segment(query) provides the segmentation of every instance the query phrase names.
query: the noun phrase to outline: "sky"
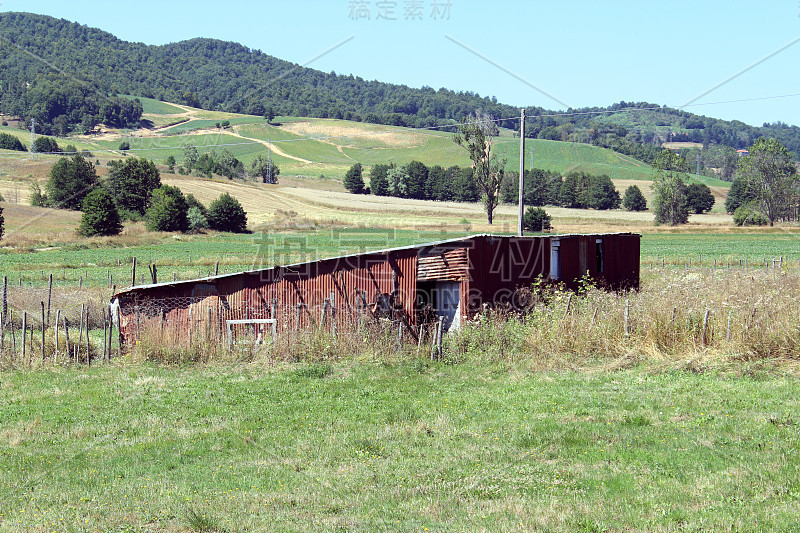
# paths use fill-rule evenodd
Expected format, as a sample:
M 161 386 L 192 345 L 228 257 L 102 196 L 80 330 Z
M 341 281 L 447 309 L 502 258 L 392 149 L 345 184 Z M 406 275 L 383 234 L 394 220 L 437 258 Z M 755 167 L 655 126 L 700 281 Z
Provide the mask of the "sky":
M 683 108 L 697 114 L 758 125 L 779 121 L 800 126 L 800 0 L 769 0 L 762 2 L 731 0 L 673 0 L 669 2 L 497 0 L 289 0 L 205 2 L 139 0 L 135 3 L 46 0 L 0 0 L 0 11 L 26 11 L 63 18 L 107 31 L 124 40 L 157 45 L 198 37 L 234 41 L 282 59 L 313 68 L 415 87 L 425 86 L 475 92 L 514 106 L 539 106 L 553 110 L 608 105 L 621 101 L 641 101 Z

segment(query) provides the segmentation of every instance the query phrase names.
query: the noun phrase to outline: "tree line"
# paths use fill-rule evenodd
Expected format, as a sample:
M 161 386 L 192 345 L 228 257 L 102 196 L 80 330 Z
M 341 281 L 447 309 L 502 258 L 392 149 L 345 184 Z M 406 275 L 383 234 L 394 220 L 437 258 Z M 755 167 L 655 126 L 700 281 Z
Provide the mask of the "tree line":
M 246 214 L 240 203 L 226 192 L 207 207 L 190 194 L 184 196 L 179 188 L 162 184 L 159 171 L 153 162 L 142 158 L 127 158 L 123 161 L 109 161 L 110 171 L 104 178 L 99 178 L 95 166 L 80 153 L 71 157 L 60 159 L 51 168 L 43 191 L 35 182 L 31 185 L 30 205 L 83 211 L 79 233 L 85 236 L 102 236 L 115 235 L 121 233 L 123 220 L 144 220 L 148 231 L 164 231 L 197 232 L 208 228 L 220 231 L 246 233 L 247 219 Z
M 797 167 L 789 150 L 776 139 L 759 138 L 749 149 L 749 154 L 739 159 L 734 179 L 725 204 L 726 211 L 733 215 L 735 225 L 772 225 L 779 221 L 797 221 L 800 217 L 800 179 L 797 172 Z M 686 185 L 688 165 L 686 160 L 677 153 L 670 150 L 663 150 L 652 164 L 657 173 L 653 185 L 654 196 L 653 203 L 656 223 L 674 225 L 686 223 L 690 211 L 713 207 L 713 196 L 709 200 L 697 199 L 692 196 L 693 191 L 709 188 L 701 184 Z

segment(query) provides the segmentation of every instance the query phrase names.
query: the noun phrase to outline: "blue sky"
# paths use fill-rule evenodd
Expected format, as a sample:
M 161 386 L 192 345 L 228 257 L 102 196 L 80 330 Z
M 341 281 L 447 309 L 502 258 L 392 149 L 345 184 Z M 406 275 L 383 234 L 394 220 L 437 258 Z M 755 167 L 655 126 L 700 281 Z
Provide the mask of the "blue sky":
M 608 105 L 620 101 L 642 101 L 677 106 L 692 102 L 687 111 L 727 119 L 737 119 L 753 125 L 778 121 L 800 125 L 800 96 L 755 100 L 751 99 L 800 94 L 800 1 L 776 0 L 760 3 L 729 0 L 650 2 L 502 0 L 341 0 L 231 1 L 217 3 L 140 0 L 134 3 L 45 0 L 0 0 L 1 11 L 29 11 L 64 18 L 105 30 L 125 40 L 161 44 L 199 36 L 235 41 L 283 59 L 315 68 L 417 87 L 426 86 L 473 91 L 512 105 L 536 105 L 551 109 Z M 731 100 L 750 100 L 719 104 Z

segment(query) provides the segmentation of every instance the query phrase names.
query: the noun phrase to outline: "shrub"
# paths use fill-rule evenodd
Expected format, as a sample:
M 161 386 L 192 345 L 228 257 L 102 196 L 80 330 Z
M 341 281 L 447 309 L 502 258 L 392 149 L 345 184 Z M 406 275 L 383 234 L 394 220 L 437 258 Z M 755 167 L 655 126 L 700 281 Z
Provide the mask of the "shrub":
M 209 229 L 209 224 L 207 218 L 201 211 L 198 207 L 193 206 L 188 209 L 187 216 L 189 224 L 189 229 L 194 232 L 198 232 L 205 229 Z
M 145 215 L 147 229 L 151 231 L 177 231 L 184 232 L 189 229 L 189 222 L 187 217 L 188 207 L 185 199 L 179 188 L 163 185 L 152 192 L 150 206 Z
M 239 202 L 227 193 L 223 193 L 217 200 L 213 201 L 209 207 L 208 218 L 209 226 L 214 230 L 237 233 L 247 233 L 247 217 L 243 208 Z
M 733 218 L 734 224 L 738 226 L 763 226 L 768 224 L 767 218 L 761 213 L 747 206 L 740 206 L 734 211 Z
M 543 208 L 537 207 L 528 207 L 523 216 L 523 227 L 525 231 L 540 232 L 551 229 L 551 217 Z
M 61 150 L 57 143 L 53 138 L 47 137 L 38 137 L 34 142 L 32 151 L 38 153 L 60 153 Z
M 103 236 L 116 235 L 120 233 L 122 229 L 122 225 L 120 221 L 120 217 L 113 199 L 109 193 L 100 186 L 86 196 L 82 204 L 83 213 L 78 233 L 84 236 Z
M 710 211 L 714 204 L 715 200 L 710 189 L 707 185 L 700 183 L 692 183 L 687 186 L 686 191 L 686 198 L 689 209 L 696 214 L 702 214 Z
M 47 207 L 47 199 L 46 195 L 42 193 L 41 189 L 37 183 L 33 182 L 30 187 L 30 191 L 29 200 L 30 205 L 36 207 Z
M 643 211 L 647 210 L 647 203 L 645 197 L 637 185 L 631 185 L 626 190 L 622 202 L 624 208 L 629 211 Z
M 130 150 L 130 143 L 126 141 L 124 141 L 120 144 L 119 149 L 119 150 L 124 151 Z
M 0 133 L 0 149 L 12 150 L 17 151 L 26 151 L 24 146 L 19 139 L 7 133 Z

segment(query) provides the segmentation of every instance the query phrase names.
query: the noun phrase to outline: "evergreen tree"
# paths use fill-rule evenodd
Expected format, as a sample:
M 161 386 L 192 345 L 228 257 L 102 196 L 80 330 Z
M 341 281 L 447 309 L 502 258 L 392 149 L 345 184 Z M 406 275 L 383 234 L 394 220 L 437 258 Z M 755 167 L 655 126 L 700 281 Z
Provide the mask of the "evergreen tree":
M 34 139 L 32 151 L 38 153 L 60 153 L 61 150 L 55 139 L 45 136 Z
M 12 150 L 16 151 L 20 151 L 24 152 L 26 149 L 19 139 L 7 133 L 0 132 L 0 149 Z
M 404 167 L 408 176 L 408 191 L 407 195 L 409 198 L 420 199 L 426 199 L 426 186 L 429 172 L 427 166 L 418 161 L 412 161 Z
M 589 183 L 589 207 L 600 210 L 618 209 L 621 204 L 621 198 L 612 181 L 609 176 L 605 175 L 591 176 Z
M 742 177 L 737 177 L 733 182 L 729 190 L 725 205 L 725 209 L 727 213 L 732 214 L 740 207 L 746 205 L 755 200 L 756 196 L 755 191 L 751 191 L 747 180 Z
M 626 190 L 622 202 L 624 208 L 629 211 L 643 211 L 647 209 L 647 202 L 640 188 L 635 185 L 631 185 Z
M 83 199 L 82 208 L 83 213 L 78 231 L 79 234 L 85 236 L 105 236 L 116 235 L 120 233 L 122 229 L 120 217 L 113 199 L 109 193 L 101 187 L 96 188 Z
M 343 181 L 344 186 L 350 193 L 357 194 L 363 194 L 365 185 L 362 176 L 363 168 L 361 163 L 355 163 L 347 172 Z
M 389 196 L 389 191 L 388 172 L 392 166 L 384 164 L 375 164 L 370 171 L 370 186 L 371 194 L 379 196 Z
M 428 173 L 428 178 L 426 184 L 426 197 L 433 200 L 442 201 L 450 201 L 454 199 L 453 189 L 449 174 L 446 169 L 438 165 L 429 168 Z
M 523 229 L 527 231 L 536 232 L 540 232 L 551 229 L 551 217 L 542 207 L 528 207 L 523 216 Z

